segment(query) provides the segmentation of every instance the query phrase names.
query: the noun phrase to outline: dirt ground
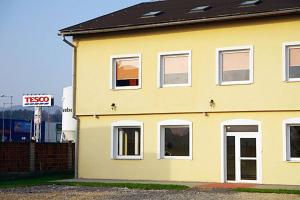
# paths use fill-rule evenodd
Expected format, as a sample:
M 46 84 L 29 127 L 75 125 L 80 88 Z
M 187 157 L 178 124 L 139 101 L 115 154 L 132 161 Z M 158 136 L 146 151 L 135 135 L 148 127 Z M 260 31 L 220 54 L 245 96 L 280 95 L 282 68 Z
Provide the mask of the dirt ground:
M 287 200 L 300 199 L 300 195 L 280 194 L 270 194 L 248 193 L 239 193 L 226 190 L 206 190 L 192 189 L 183 191 L 167 190 L 135 190 L 123 188 L 100 188 L 84 187 L 62 186 L 37 186 L 33 187 L 20 188 L 8 189 L 0 189 L 0 199 L 6 200 L 43 200 L 48 199 L 55 200 L 62 199 L 79 200 L 90 199 L 88 200 L 97 199 L 114 199 L 135 200 L 148 199 L 185 200 L 189 199 L 206 200 L 279 200 Z

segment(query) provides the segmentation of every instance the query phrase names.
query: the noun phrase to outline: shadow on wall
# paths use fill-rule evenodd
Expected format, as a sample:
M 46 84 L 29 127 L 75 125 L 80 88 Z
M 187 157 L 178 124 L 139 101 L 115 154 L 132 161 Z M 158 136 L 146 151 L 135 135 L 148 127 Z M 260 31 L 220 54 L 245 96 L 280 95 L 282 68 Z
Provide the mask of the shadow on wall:
M 79 148 L 79 178 L 98 179 L 112 179 L 135 180 L 172 180 L 172 176 L 175 177 L 176 173 L 180 173 L 181 166 L 190 164 L 191 160 L 182 160 L 180 165 L 176 166 L 176 160 L 158 160 L 157 149 L 157 139 L 156 132 L 151 135 L 147 135 L 148 133 L 144 131 L 143 146 L 143 159 L 112 159 L 111 150 L 112 150 L 111 133 L 111 127 L 106 126 L 106 127 L 83 129 L 81 128 Z M 128 151 L 130 144 L 134 146 L 133 139 L 127 138 L 127 144 L 124 143 L 125 137 L 123 137 L 123 145 L 127 145 Z M 119 148 L 119 144 L 114 146 Z M 190 172 L 185 172 L 182 174 L 186 174 Z M 114 149 L 118 152 L 119 149 Z

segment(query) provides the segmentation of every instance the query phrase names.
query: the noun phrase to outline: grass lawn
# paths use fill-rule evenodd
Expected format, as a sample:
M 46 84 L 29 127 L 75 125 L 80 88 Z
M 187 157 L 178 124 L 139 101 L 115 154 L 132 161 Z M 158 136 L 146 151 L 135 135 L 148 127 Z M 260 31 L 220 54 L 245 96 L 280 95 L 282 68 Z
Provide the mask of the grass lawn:
M 53 184 L 52 181 L 65 179 L 69 179 L 73 177 L 73 175 L 64 175 L 58 174 L 60 175 L 47 175 L 36 177 L 29 178 L 25 178 L 14 180 L 4 181 L 0 181 L 0 188 L 6 188 L 23 187 L 33 186 L 44 185 L 48 185 Z
M 180 185 L 176 185 L 156 184 L 152 184 L 130 183 L 114 183 L 92 182 L 55 182 L 58 180 L 68 179 L 73 178 L 72 175 L 46 175 L 48 176 L 44 176 L 32 178 L 27 178 L 15 180 L 7 181 L 0 181 L 0 188 L 5 188 L 26 187 L 44 185 L 64 185 L 73 186 L 94 187 L 116 187 L 134 189 L 156 190 L 182 190 L 189 189 L 189 187 L 188 186 Z
M 153 184 L 133 183 L 112 183 L 94 182 L 57 182 L 56 185 L 62 185 L 75 186 L 94 187 L 116 187 L 132 189 L 136 189 L 153 190 L 184 190 L 189 189 L 189 187 L 184 185 L 180 185 L 162 184 Z
M 238 189 L 233 189 L 233 191 L 239 192 L 243 192 L 260 193 L 269 193 L 286 194 L 300 194 L 300 190 L 296 190 L 280 189 L 267 189 L 251 188 L 236 188 Z

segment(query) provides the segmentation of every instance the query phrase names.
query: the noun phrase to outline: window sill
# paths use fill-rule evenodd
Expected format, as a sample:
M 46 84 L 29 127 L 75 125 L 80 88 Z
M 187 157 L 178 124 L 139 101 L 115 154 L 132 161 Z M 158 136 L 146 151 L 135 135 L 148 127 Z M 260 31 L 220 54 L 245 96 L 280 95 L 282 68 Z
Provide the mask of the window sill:
M 290 159 L 285 161 L 288 163 L 300 163 L 300 159 Z
M 164 88 L 179 87 L 190 87 L 193 85 L 189 84 L 170 84 L 166 85 L 162 85 L 160 88 Z
M 166 157 L 162 157 L 158 160 L 192 160 L 192 157 L 191 156 L 185 157 L 187 156 L 164 156 Z
M 128 86 L 124 87 L 117 87 L 110 89 L 114 91 L 127 90 L 136 90 L 141 89 L 141 86 L 127 87 Z
M 293 79 L 289 79 L 285 81 L 287 83 L 300 82 L 300 78 L 297 78 Z
M 141 156 L 117 156 L 112 159 L 114 160 L 143 160 L 143 157 Z
M 222 82 L 217 85 L 221 86 L 234 85 L 248 85 L 253 84 L 253 81 L 233 81 L 229 82 Z

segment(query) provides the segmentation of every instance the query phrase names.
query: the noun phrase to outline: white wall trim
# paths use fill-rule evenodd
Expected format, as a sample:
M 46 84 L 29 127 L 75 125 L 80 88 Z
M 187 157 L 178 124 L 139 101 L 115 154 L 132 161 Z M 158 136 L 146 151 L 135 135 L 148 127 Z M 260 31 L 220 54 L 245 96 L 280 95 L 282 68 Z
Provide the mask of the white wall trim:
M 144 157 L 144 131 L 143 122 L 132 120 L 120 120 L 122 121 L 117 121 L 112 123 L 111 126 L 111 159 L 122 160 L 142 160 Z M 140 127 L 141 130 L 140 135 L 140 155 L 138 156 L 118 156 L 118 155 L 117 151 L 118 147 L 117 135 L 116 130 L 118 127 Z
M 289 134 L 288 125 L 300 125 L 300 118 L 291 118 L 283 121 L 282 125 L 283 141 L 283 161 L 294 162 L 300 162 L 300 158 L 290 158 L 290 143 Z
M 225 140 L 226 135 L 225 126 L 232 125 L 257 125 L 258 127 L 258 133 L 257 131 L 258 137 L 257 135 L 259 142 L 259 150 L 257 158 L 258 166 L 259 166 L 257 170 L 257 183 L 262 183 L 262 139 L 261 122 L 256 120 L 246 119 L 230 119 L 232 120 L 223 121 L 220 126 L 221 142 L 221 153 L 220 151 L 221 157 L 221 167 L 220 165 L 221 173 L 221 182 L 224 183 L 226 182 L 226 170 L 227 170 L 225 165 L 226 161 L 225 162 L 226 154 L 226 147 L 225 143 L 226 139 Z
M 118 55 L 114 55 L 110 57 L 110 89 L 115 90 L 123 90 L 134 89 L 138 89 L 142 88 L 142 54 L 140 53 L 138 54 L 128 54 Z M 134 58 L 138 58 L 139 60 L 139 82 L 138 86 L 137 86 L 117 87 L 116 85 L 115 68 L 115 59 L 127 59 Z
M 291 46 L 298 46 L 300 45 L 300 41 L 297 41 L 293 42 L 284 42 L 282 45 L 282 81 L 287 82 L 296 82 L 300 81 L 300 78 L 289 78 L 289 64 L 288 57 L 289 55 L 287 51 L 287 48 Z
M 242 46 L 235 46 L 231 47 L 217 48 L 216 51 L 216 85 L 233 85 L 250 84 L 254 83 L 254 46 L 252 45 L 244 45 Z M 249 50 L 249 80 L 245 81 L 238 81 L 222 82 L 222 74 L 221 66 L 220 53 L 223 51 L 238 51 L 241 50 Z
M 187 120 L 173 119 L 172 120 L 168 120 L 160 121 L 157 125 L 157 159 L 174 160 L 191 160 L 193 159 L 192 152 L 193 154 L 192 148 L 193 150 L 193 131 L 192 122 Z M 165 126 L 189 126 L 189 156 L 166 156 L 162 154 L 164 154 L 162 144 L 162 128 Z
M 157 62 L 157 86 L 158 88 L 175 87 L 188 87 L 192 86 L 192 50 L 186 50 L 184 51 L 178 51 L 160 52 L 158 53 Z M 163 66 L 162 61 L 162 56 L 170 56 L 174 55 L 174 56 L 178 55 L 182 55 L 184 54 L 188 54 L 189 59 L 188 60 L 188 83 L 186 84 L 170 84 L 166 85 L 163 83 L 162 76 L 162 70 Z

